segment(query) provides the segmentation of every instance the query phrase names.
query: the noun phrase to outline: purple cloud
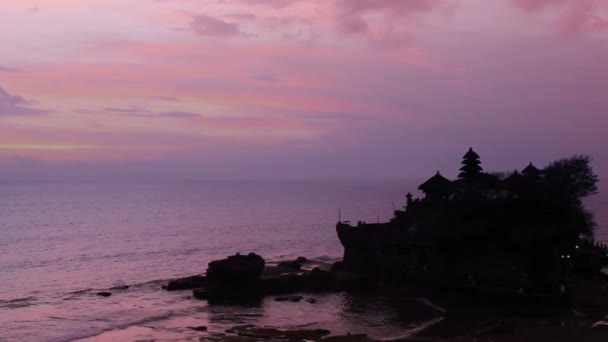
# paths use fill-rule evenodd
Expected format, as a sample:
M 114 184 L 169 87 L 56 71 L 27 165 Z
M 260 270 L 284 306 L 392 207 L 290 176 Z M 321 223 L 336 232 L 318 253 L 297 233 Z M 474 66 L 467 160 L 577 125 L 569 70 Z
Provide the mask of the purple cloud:
M 336 20 L 343 32 L 354 35 L 363 36 L 378 43 L 391 46 L 400 46 L 410 43 L 410 38 L 408 32 L 404 32 L 393 28 L 386 30 L 375 27 L 370 23 L 366 17 L 367 14 L 374 13 L 400 21 L 405 16 L 417 13 L 429 12 L 446 3 L 446 0 L 410 0 L 406 1 L 384 0 L 336 0 L 336 5 L 337 9 Z
M 27 107 L 35 102 L 28 100 L 22 96 L 16 95 L 11 94 L 1 87 L 0 88 L 0 115 L 41 115 L 48 114 L 48 111 Z
M 561 15 L 557 23 L 560 30 L 564 33 L 575 33 L 589 31 L 596 31 L 608 29 L 608 19 L 602 15 L 602 11 L 608 11 L 608 3 L 604 0 L 579 0 L 575 1 L 555 0 L 512 0 L 516 5 L 525 10 L 532 13 L 552 10 Z
M 185 119 L 198 118 L 203 117 L 199 114 L 190 112 L 178 111 L 171 111 L 169 112 L 164 112 L 159 114 L 160 116 L 167 117 Z
M 197 34 L 201 36 L 224 38 L 243 36 L 251 36 L 241 30 L 238 24 L 221 20 L 215 17 L 206 15 L 195 15 L 190 23 L 190 29 Z

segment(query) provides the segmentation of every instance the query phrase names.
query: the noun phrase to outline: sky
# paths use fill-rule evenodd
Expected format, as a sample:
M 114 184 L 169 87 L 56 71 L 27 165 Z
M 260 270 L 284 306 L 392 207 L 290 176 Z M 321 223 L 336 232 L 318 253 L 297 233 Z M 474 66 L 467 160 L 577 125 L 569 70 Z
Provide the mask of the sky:
M 575 154 L 591 154 L 598 174 L 608 174 L 608 0 L 86 0 L 0 0 L 0 179 L 149 178 L 201 179 L 232 178 L 423 178 L 437 171 L 455 177 L 462 155 L 472 146 L 481 156 L 484 168 L 490 171 L 521 169 L 531 162 L 544 167 L 549 161 Z

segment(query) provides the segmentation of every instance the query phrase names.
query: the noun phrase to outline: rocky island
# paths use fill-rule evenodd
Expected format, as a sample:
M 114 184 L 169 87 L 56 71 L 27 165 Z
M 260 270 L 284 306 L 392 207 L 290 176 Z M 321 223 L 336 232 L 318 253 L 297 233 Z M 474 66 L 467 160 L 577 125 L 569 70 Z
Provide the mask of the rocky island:
M 405 207 L 394 212 L 394 217 L 387 223 L 374 223 L 339 221 L 336 227 L 338 236 L 344 248 L 344 259 L 332 265 L 301 258 L 270 264 L 257 254 L 236 255 L 209 263 L 206 273 L 172 281 L 165 288 L 170 291 L 191 290 L 194 298 L 208 301 L 209 305 L 221 304 L 240 305 L 271 295 L 277 301 L 306 302 L 315 303 L 314 293 L 347 291 L 394 297 L 404 296 L 427 298 L 442 308 L 441 317 L 427 328 L 407 337 L 407 340 L 516 341 L 534 340 L 539 336 L 560 336 L 569 341 L 582 337 L 591 341 L 605 340 L 608 335 L 602 320 L 608 309 L 608 281 L 601 268 L 606 264 L 608 248 L 593 239 L 593 215 L 584 207 L 584 199 L 596 192 L 598 179 L 591 168 L 589 156 L 578 156 L 553 162 L 541 170 L 530 163 L 524 170 L 505 173 L 488 173 L 483 171 L 479 155 L 471 149 L 464 155 L 458 178 L 452 181 L 438 173 L 419 186 L 422 198 L 407 193 Z M 330 332 L 321 330 L 286 331 L 262 327 L 245 326 L 232 328 L 227 335 L 200 337 L 212 341 L 257 341 L 261 340 L 314 341 L 369 341 L 367 336 L 330 336 Z
M 528 294 L 568 297 L 576 286 L 575 279 L 602 279 L 601 267 L 606 263 L 607 247 L 594 240 L 593 229 L 595 225 L 592 214 L 584 207 L 584 198 L 596 192 L 598 179 L 591 168 L 589 156 L 578 156 L 557 161 L 540 170 L 531 163 L 520 172 L 502 173 L 487 173 L 483 171 L 479 155 L 470 148 L 463 158 L 458 179 L 451 181 L 438 173 L 419 186 L 424 198 L 415 198 L 408 193 L 406 206 L 401 210 L 396 210 L 391 222 L 374 224 L 342 222 L 337 223 L 338 236 L 345 249 L 343 261 L 336 266 L 343 269 L 370 274 L 386 282 L 409 284 L 423 283 L 424 288 L 434 287 L 442 289 L 473 288 L 479 291 L 491 291 L 521 295 Z

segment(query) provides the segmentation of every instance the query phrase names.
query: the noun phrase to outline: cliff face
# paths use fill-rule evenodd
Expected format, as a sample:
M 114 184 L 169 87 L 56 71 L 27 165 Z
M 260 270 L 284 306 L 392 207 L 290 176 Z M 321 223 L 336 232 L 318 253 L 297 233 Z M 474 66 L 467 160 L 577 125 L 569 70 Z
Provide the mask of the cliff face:
M 571 271 L 583 269 L 576 265 L 589 256 L 588 248 L 582 248 L 565 255 L 551 241 L 523 239 L 517 234 L 511 236 L 499 234 L 503 231 L 520 231 L 534 228 L 533 226 L 519 227 L 495 227 L 484 217 L 471 219 L 468 212 L 456 214 L 452 211 L 432 208 L 421 212 L 396 218 L 389 222 L 380 224 L 362 224 L 355 226 L 345 223 L 338 223 L 336 227 L 338 236 L 344 248 L 343 269 L 373 275 L 383 280 L 409 284 L 421 279 L 432 280 L 437 286 L 468 286 L 472 284 L 509 288 L 515 290 L 523 287 L 535 292 L 559 292 L 561 284 L 567 280 Z M 595 268 L 584 272 L 590 274 L 597 272 Z
M 355 227 L 344 223 L 338 223 L 336 227 L 338 236 L 344 248 L 343 267 L 348 270 L 376 275 L 384 279 L 401 279 L 408 273 L 422 272 L 427 269 L 430 262 L 433 257 L 432 247 L 426 239 L 416 236 L 414 227 L 406 227 L 395 221 L 386 223 L 374 224 L 362 224 Z
M 343 263 L 346 269 L 363 272 L 372 272 L 378 269 L 383 262 L 382 257 L 383 243 L 386 238 L 386 230 L 390 228 L 388 224 L 384 224 L 366 225 L 362 227 L 353 227 L 347 224 L 342 223 L 338 223 L 336 228 L 339 239 L 344 248 Z

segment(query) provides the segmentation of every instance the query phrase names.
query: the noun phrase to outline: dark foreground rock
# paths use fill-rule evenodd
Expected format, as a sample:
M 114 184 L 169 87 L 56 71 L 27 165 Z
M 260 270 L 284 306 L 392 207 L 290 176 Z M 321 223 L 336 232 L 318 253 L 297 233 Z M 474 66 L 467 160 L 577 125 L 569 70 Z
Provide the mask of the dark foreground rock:
M 116 286 L 109 289 L 111 291 L 122 291 L 127 290 L 131 287 L 127 285 L 119 285 L 121 286 Z
M 250 337 L 258 339 L 271 340 L 296 341 L 319 341 L 330 334 L 330 331 L 321 329 L 307 330 L 284 330 L 262 327 L 258 327 L 250 325 L 246 325 L 244 326 L 239 326 L 231 328 L 226 331 L 228 333 L 244 337 Z
M 208 328 L 207 326 L 199 326 L 195 327 L 190 327 L 190 329 L 196 331 L 205 332 L 209 329 Z
M 262 257 L 254 253 L 246 255 L 236 255 L 220 260 L 210 262 L 207 271 L 207 281 L 206 290 L 209 298 L 249 298 L 260 294 L 260 277 L 264 269 L 265 261 Z
M 105 292 L 98 292 L 97 295 L 101 297 L 109 297 L 113 294 L 111 292 L 107 292 L 103 291 Z
M 254 253 L 246 255 L 237 254 L 224 259 L 213 261 L 209 263 L 207 271 L 207 277 L 210 282 L 235 282 L 237 281 L 250 282 L 259 280 L 260 276 L 264 270 L 265 260 L 260 256 Z
M 298 257 L 297 259 L 293 260 L 280 262 L 277 267 L 280 267 L 293 270 L 300 270 L 304 264 L 308 262 L 308 260 L 304 257 Z
M 261 341 L 274 342 L 354 342 L 374 342 L 367 335 L 356 335 L 330 336 L 331 332 L 323 329 L 305 329 L 287 330 L 264 327 L 259 327 L 251 325 L 245 325 L 243 326 L 237 326 L 230 329 L 226 330 L 226 334 L 220 335 L 216 335 L 204 336 L 200 338 L 201 341 L 216 342 L 257 342 Z
M 283 297 L 279 297 L 275 298 L 275 301 L 282 302 L 290 301 L 291 302 L 300 302 L 305 297 L 301 296 L 281 296 Z
M 209 299 L 208 291 L 206 289 L 202 288 L 198 289 L 194 289 L 193 292 L 193 297 L 200 300 L 205 300 Z
M 201 275 L 197 275 L 195 276 L 187 277 L 174 280 L 169 282 L 165 287 L 167 291 L 190 290 L 205 287 L 207 283 L 206 277 Z
M 164 287 L 167 291 L 188 290 L 193 290 L 193 297 L 199 299 L 213 302 L 258 300 L 267 295 L 287 295 L 297 293 L 305 293 L 347 291 L 369 291 L 375 288 L 375 280 L 367 276 L 345 271 L 327 271 L 317 267 L 311 270 L 302 267 L 305 263 L 308 267 L 318 265 L 324 268 L 329 268 L 328 265 L 316 264 L 301 256 L 296 260 L 280 263 L 275 266 L 266 266 L 265 260 L 259 255 L 253 253 L 246 255 L 236 255 L 223 259 L 210 262 L 205 276 L 199 275 L 177 279 L 170 282 Z M 315 299 L 311 299 L 309 303 L 314 303 Z

